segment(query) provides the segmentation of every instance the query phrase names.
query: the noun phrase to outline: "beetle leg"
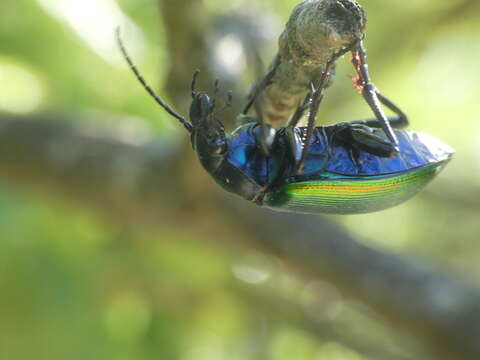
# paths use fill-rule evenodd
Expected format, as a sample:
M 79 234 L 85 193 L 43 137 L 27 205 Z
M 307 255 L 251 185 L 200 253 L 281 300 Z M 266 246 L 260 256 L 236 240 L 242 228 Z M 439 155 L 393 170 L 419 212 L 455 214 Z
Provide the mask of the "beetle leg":
M 319 88 L 320 92 L 314 93 L 310 109 L 310 113 L 308 117 L 307 130 L 304 140 L 300 159 L 296 161 L 295 173 L 298 174 L 303 172 L 304 163 L 310 147 L 311 142 L 315 128 L 315 124 L 316 116 L 318 112 L 319 106 L 323 97 L 324 90 Z
M 387 140 L 382 138 L 374 133 L 369 127 L 357 124 L 347 123 L 342 123 L 335 126 L 335 129 L 332 138 L 334 142 L 338 142 L 351 149 L 361 150 L 380 157 L 390 157 L 395 155 L 398 153 L 392 150 L 391 143 Z
M 307 128 L 307 132 L 305 138 L 302 154 L 300 160 L 296 163 L 295 172 L 297 174 L 303 171 L 304 163 L 310 147 L 310 143 L 312 139 L 315 128 L 315 122 L 319 107 L 324 96 L 326 84 L 330 75 L 330 71 L 331 71 L 337 58 L 338 57 L 334 55 L 326 64 L 324 69 L 320 77 L 316 86 L 312 84 L 312 91 L 310 100 L 305 100 L 303 104 L 310 103 L 310 111 L 308 119 Z
M 303 151 L 303 145 L 301 137 L 294 127 L 287 127 L 282 131 L 284 131 L 284 135 L 289 153 L 292 158 L 294 162 L 295 166 L 297 166 L 301 159 Z
M 399 147 L 397 138 L 385 114 L 381 108 L 380 103 L 387 103 L 392 109 L 401 110 L 382 95 L 378 96 L 379 92 L 371 81 L 366 60 L 366 52 L 362 41 L 360 41 L 352 52 L 352 62 L 359 77 L 357 80 L 355 85 L 361 90 L 362 95 L 374 113 L 376 118 L 384 131 L 389 141 L 393 152 L 399 152 Z
M 313 87 L 313 84 L 311 84 L 311 91 L 306 95 L 304 100 L 301 105 L 298 106 L 295 112 L 289 122 L 287 126 L 287 127 L 292 128 L 296 127 L 300 121 L 308 107 L 310 107 L 312 102 L 312 94 L 314 94 L 315 90 Z
M 397 106 L 393 102 L 387 98 L 377 90 L 376 92 L 378 97 L 379 101 L 396 114 L 395 116 L 388 116 L 387 119 L 390 124 L 393 128 L 403 128 L 409 125 L 409 121 L 407 115 Z M 377 118 L 373 119 L 357 120 L 349 122 L 352 124 L 358 124 L 377 128 L 381 128 L 382 124 Z
M 396 126 L 401 127 L 405 127 L 409 125 L 409 121 L 407 116 L 405 112 L 402 110 L 389 99 L 382 94 L 377 90 L 376 93 L 378 98 L 380 102 L 397 115 L 395 117 L 397 118 L 396 122 L 397 122 Z
M 311 99 L 304 101 L 303 105 L 310 104 L 310 113 L 308 118 L 307 131 L 305 138 L 302 155 L 295 168 L 295 173 L 301 173 L 303 170 L 305 160 L 306 160 L 315 128 L 315 122 L 319 107 L 323 99 L 328 80 L 334 67 L 336 60 L 341 56 L 359 45 L 357 45 L 357 39 L 348 46 L 333 54 L 331 58 L 327 62 L 318 80 L 315 84 L 311 84 L 312 89 L 311 92 Z M 296 124 L 300 120 L 301 116 L 296 119 Z
M 382 124 L 377 120 L 379 119 L 371 118 L 370 119 L 356 120 L 355 120 L 347 122 L 353 125 L 362 125 L 374 128 L 382 128 Z M 392 128 L 399 129 L 406 127 L 408 125 L 401 117 L 397 116 L 388 116 L 387 119 L 389 122 Z

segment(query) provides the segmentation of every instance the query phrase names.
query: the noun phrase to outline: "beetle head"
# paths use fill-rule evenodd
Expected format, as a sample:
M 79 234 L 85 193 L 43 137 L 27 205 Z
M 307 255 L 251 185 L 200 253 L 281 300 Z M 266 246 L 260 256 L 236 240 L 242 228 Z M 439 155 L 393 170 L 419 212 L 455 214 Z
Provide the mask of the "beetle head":
M 193 125 L 197 127 L 201 126 L 205 121 L 214 111 L 214 103 L 207 94 L 203 93 L 198 93 L 194 92 L 196 93 L 192 93 L 192 102 L 190 106 L 190 119 Z
M 216 118 L 215 109 L 215 101 L 210 98 L 206 93 L 192 93 L 193 98 L 190 108 L 190 117 L 193 127 L 191 138 L 193 147 L 196 151 L 204 167 L 209 171 L 215 171 L 222 161 L 227 150 L 227 145 L 224 127 L 222 123 Z

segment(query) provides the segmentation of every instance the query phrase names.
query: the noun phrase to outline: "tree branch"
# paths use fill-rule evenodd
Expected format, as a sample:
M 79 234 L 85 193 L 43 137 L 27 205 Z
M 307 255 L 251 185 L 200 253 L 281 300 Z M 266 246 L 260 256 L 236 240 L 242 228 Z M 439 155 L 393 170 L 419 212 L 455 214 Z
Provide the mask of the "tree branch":
M 294 8 L 284 30 L 279 39 L 279 50 L 266 76 L 258 81 L 249 94 L 250 99 L 256 98 L 256 104 L 255 109 L 261 109 L 264 120 L 275 127 L 284 126 L 309 90 L 311 82 L 315 83 L 325 68 L 326 63 L 337 53 L 357 40 L 362 38 L 366 20 L 363 10 L 355 0 L 319 0 L 315 1 L 304 1 Z M 329 80 L 329 85 L 333 78 L 333 74 Z
M 415 355 L 408 355 L 409 349 L 404 346 L 401 350 L 390 346 L 384 343 L 383 339 L 379 339 L 379 334 L 371 334 L 365 333 L 358 336 L 346 332 L 340 331 L 337 319 L 329 319 L 325 316 L 320 320 L 314 319 L 306 313 L 304 309 L 296 303 L 288 299 L 278 291 L 273 293 L 257 286 L 237 285 L 234 289 L 244 300 L 248 302 L 250 307 L 271 319 L 275 322 L 287 323 L 307 332 L 324 342 L 335 342 L 348 348 L 373 360 L 412 360 L 416 358 Z M 422 356 L 422 360 L 427 360 L 426 356 Z

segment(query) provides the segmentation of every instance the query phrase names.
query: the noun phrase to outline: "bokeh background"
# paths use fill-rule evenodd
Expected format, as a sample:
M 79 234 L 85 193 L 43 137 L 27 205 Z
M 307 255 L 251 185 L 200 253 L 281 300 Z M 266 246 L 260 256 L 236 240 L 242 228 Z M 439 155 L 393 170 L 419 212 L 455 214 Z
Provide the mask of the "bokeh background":
M 170 226 L 159 219 L 159 227 L 106 217 L 87 205 L 70 199 L 65 190 L 42 192 L 42 187 L 0 177 L 0 359 L 170 359 L 189 360 L 246 359 L 297 360 L 423 359 L 421 345 L 382 320 L 371 307 L 341 294 L 332 282 L 305 277 L 291 269 L 282 259 L 249 246 L 231 247 L 225 239 L 231 237 L 225 224 L 216 224 L 220 230 L 199 230 L 194 224 L 217 221 L 213 207 L 206 203 L 200 220 L 192 221 L 186 202 L 184 217 Z M 328 216 L 328 220 L 351 231 L 367 246 L 414 259 L 429 267 L 454 276 L 473 286 L 480 287 L 480 160 L 479 96 L 480 92 L 480 2 L 473 0 L 435 0 L 397 1 L 373 0 L 361 2 L 368 16 L 366 44 L 373 82 L 408 113 L 412 128 L 436 136 L 457 150 L 455 158 L 425 192 L 403 205 L 379 213 L 353 216 Z M 141 70 L 160 94 L 175 103 L 180 113 L 187 113 L 188 82 L 192 70 L 172 60 L 171 52 L 183 46 L 182 14 L 175 15 L 174 7 L 182 8 L 187 1 L 119 0 L 1 0 L 0 5 L 0 115 L 63 122 L 92 134 L 113 136 L 132 145 L 159 141 L 183 148 L 192 174 L 172 181 L 197 181 L 197 190 L 216 188 L 190 156 L 186 133 L 154 103 L 138 85 L 121 58 L 113 38 L 114 27 L 121 25 L 127 47 Z M 211 59 L 199 65 L 206 73 L 214 72 L 235 90 L 236 107 L 240 104 L 255 76 L 250 48 L 246 56 L 234 35 L 222 38 L 223 30 L 239 14 L 258 24 L 259 55 L 267 65 L 276 50 L 276 40 L 297 0 L 190 1 L 204 21 L 198 35 L 208 37 Z M 369 117 L 369 110 L 346 76 L 354 72 L 347 58 L 339 61 L 336 82 L 328 91 L 318 120 L 324 123 Z M 70 151 L 68 143 L 58 153 Z M 176 204 L 163 203 L 165 210 Z M 32 163 L 38 154 L 31 153 Z

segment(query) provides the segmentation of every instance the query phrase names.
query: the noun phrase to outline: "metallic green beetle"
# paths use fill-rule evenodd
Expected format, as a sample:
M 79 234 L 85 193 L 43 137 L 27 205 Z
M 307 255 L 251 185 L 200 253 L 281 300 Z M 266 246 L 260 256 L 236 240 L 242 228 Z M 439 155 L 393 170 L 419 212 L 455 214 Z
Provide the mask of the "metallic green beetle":
M 294 116 L 294 125 L 275 130 L 257 122 L 242 125 L 230 134 L 226 134 L 223 125 L 216 117 L 215 102 L 207 94 L 195 91 L 195 80 L 192 84 L 192 102 L 190 106 L 190 122 L 177 113 L 168 105 L 149 87 L 132 62 L 119 38 L 119 43 L 125 58 L 138 79 L 154 99 L 172 116 L 179 120 L 190 134 L 192 145 L 202 165 L 215 181 L 225 189 L 259 205 L 276 210 L 309 213 L 357 214 L 381 210 L 400 204 L 413 196 L 426 186 L 451 159 L 453 151 L 450 147 L 429 136 L 420 133 L 389 128 L 405 125 L 406 119 L 401 111 L 382 96 L 379 100 L 394 109 L 400 116 L 393 120 L 377 119 L 344 123 L 323 127 L 296 127 L 298 120 L 306 109 L 310 106 L 310 117 L 314 118 L 318 109 L 311 109 L 323 95 L 321 85 L 309 95 Z M 369 81 L 361 85 L 367 89 L 373 86 Z M 385 123 L 390 130 L 385 132 Z

